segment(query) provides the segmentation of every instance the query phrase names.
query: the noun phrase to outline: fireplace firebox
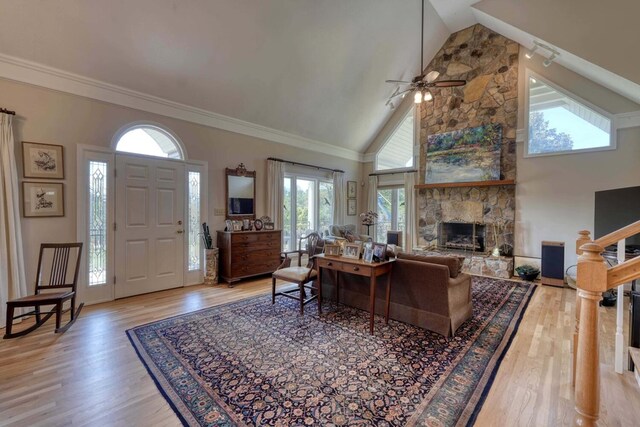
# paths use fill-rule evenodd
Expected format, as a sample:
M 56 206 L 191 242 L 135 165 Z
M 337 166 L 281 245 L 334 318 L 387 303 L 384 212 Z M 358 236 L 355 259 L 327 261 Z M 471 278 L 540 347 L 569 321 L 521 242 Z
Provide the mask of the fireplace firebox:
M 442 249 L 457 250 L 469 252 L 485 252 L 486 247 L 485 243 L 486 237 L 486 225 L 478 223 L 454 222 L 441 222 L 439 227 L 438 240 L 438 246 Z

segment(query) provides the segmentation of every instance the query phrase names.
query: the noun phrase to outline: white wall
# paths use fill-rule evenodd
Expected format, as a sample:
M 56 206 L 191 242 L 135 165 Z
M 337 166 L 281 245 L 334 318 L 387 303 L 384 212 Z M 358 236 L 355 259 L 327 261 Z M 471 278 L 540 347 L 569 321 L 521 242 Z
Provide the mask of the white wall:
M 185 145 L 189 158 L 208 162 L 209 220 L 211 230 L 223 229 L 224 216 L 214 216 L 214 208 L 224 208 L 224 168 L 235 167 L 242 161 L 248 169 L 257 171 L 256 210 L 259 216 L 266 213 L 266 158 L 273 157 L 345 170 L 345 180 L 361 180 L 361 163 L 293 147 L 128 108 L 11 81 L 0 79 L 1 106 L 17 112 L 14 122 L 15 148 L 19 173 L 22 178 L 21 141 L 28 141 L 63 145 L 65 169 L 65 216 L 60 218 L 22 218 L 22 227 L 28 284 L 31 290 L 34 282 L 38 248 L 41 242 L 63 242 L 76 240 L 76 145 L 83 144 L 108 147 L 115 133 L 128 123 L 143 120 L 155 122 L 167 127 L 177 135 Z M 356 223 L 356 217 L 347 217 L 347 222 Z
M 595 192 L 599 191 L 640 185 L 640 128 L 618 129 L 616 150 L 586 153 L 579 153 L 531 158 L 524 158 L 524 142 L 517 143 L 517 164 L 515 253 L 522 256 L 539 257 L 541 252 L 541 242 L 545 240 L 565 242 L 565 268 L 576 263 L 575 242 L 578 230 L 587 229 L 593 233 L 594 225 Z M 525 68 L 529 69 L 612 114 L 616 114 L 640 110 L 640 106 L 556 64 L 548 68 L 543 67 L 538 60 L 527 60 L 521 53 L 520 64 L 519 129 L 524 126 L 524 99 Z

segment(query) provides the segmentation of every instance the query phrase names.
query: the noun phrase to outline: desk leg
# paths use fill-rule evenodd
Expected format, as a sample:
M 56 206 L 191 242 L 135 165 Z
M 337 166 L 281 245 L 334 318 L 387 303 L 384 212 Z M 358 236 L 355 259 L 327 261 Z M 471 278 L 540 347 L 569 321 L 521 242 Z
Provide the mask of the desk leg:
M 319 267 L 318 270 L 318 286 L 317 293 L 318 313 L 319 315 L 322 314 L 322 284 L 323 268 Z
M 390 282 L 391 274 L 390 271 L 387 275 L 386 294 L 386 299 L 385 320 L 385 324 L 388 324 L 389 317 L 390 301 Z
M 374 335 L 373 334 L 374 326 L 375 304 L 376 277 L 375 274 L 370 278 L 370 334 Z
M 339 304 L 339 300 L 340 284 L 340 275 L 338 270 L 336 270 L 336 306 L 340 305 Z

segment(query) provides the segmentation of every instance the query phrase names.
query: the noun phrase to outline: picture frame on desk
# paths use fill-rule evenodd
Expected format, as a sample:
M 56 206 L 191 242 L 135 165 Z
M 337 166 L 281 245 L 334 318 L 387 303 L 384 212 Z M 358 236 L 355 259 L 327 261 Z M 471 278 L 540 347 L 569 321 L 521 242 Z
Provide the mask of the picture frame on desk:
M 353 243 L 345 243 L 344 247 L 343 256 L 344 258 L 359 259 L 360 257 L 361 248 L 361 244 Z
M 340 256 L 340 249 L 341 249 L 340 245 L 336 244 L 325 244 L 324 247 L 324 254 L 327 256 L 333 256 L 337 257 Z
M 383 243 L 374 243 L 373 246 L 373 261 L 380 262 L 385 261 L 386 257 L 386 255 L 387 245 Z
M 366 247 L 364 248 L 363 257 L 363 261 L 368 263 L 372 263 L 373 261 L 373 248 L 371 247 Z
M 263 222 L 263 229 L 269 231 L 276 229 L 275 228 L 274 223 L 272 222 Z

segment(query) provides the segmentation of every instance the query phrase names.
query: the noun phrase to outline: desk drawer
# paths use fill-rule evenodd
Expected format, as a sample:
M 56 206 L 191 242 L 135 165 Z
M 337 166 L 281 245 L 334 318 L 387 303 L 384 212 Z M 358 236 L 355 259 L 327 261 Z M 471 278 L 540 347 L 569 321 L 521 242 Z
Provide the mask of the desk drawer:
M 363 276 L 367 276 L 367 277 L 371 276 L 372 271 L 372 267 L 368 266 L 349 264 L 351 263 L 342 263 L 341 268 L 340 266 L 340 271 L 352 274 Z
M 318 266 L 318 267 L 323 268 L 325 268 L 335 270 L 342 270 L 343 263 L 338 260 L 330 258 L 317 258 Z

